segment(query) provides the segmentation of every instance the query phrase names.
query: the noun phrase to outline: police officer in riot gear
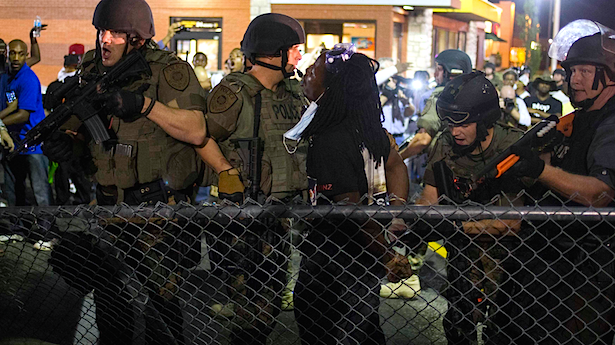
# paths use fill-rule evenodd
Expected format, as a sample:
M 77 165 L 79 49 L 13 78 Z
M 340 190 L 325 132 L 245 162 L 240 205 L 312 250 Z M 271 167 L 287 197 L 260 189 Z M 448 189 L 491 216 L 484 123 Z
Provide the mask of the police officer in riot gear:
M 438 164 L 445 163 L 459 182 L 468 179 L 477 173 L 491 160 L 520 138 L 523 132 L 497 122 L 501 115 L 497 90 L 482 72 L 474 72 L 454 79 L 446 85 L 437 101 L 436 107 L 439 117 L 447 126 L 437 140 L 430 156 L 424 179 L 425 187 L 418 204 L 428 205 L 438 204 L 438 189 L 443 190 L 435 176 Z M 483 340 L 490 344 L 496 344 L 500 326 L 496 324 L 492 317 L 499 289 L 498 285 L 502 280 L 503 270 L 500 263 L 508 254 L 504 244 L 496 241 L 492 235 L 512 235 L 518 228 L 516 221 L 499 220 L 465 221 L 450 239 L 452 246 L 447 246 L 449 260 L 447 268 L 447 278 L 450 284 L 445 292 L 449 305 L 443 324 L 449 344 L 471 344 L 477 337 L 476 326 L 479 321 L 488 327 L 483 333 Z M 458 202 L 468 200 L 483 204 L 507 205 L 523 187 L 517 178 L 502 178 L 495 180 L 492 175 L 475 189 L 469 190 L 459 183 L 460 196 L 448 196 Z
M 450 49 L 441 52 L 436 58 L 436 68 L 434 75 L 437 85 L 433 92 L 427 101 L 423 112 L 417 122 L 418 131 L 411 141 L 407 148 L 400 152 L 403 159 L 420 154 L 425 148 L 429 147 L 436 135 L 441 129 L 441 123 L 436 112 L 435 105 L 438 98 L 447 82 L 460 75 L 472 72 L 472 63 L 469 57 L 465 52 L 455 49 Z
M 204 159 L 218 172 L 232 168 L 220 153 L 215 142 L 207 138 L 204 111 L 205 96 L 191 67 L 172 53 L 160 50 L 150 40 L 155 35 L 152 13 L 148 4 L 143 0 L 102 0 L 96 7 L 92 23 L 97 30 L 96 49 L 85 54 L 78 75 L 82 81 L 94 81 L 129 54 L 141 54 L 147 66 L 127 80 L 121 88 L 104 90 L 92 102 L 92 106 L 100 109 L 99 115 L 108 128 L 111 139 L 99 144 L 90 139 L 89 146 L 97 169 L 95 177 L 97 181 L 96 197 L 98 205 L 111 205 L 122 202 L 132 205 L 161 202 L 172 204 L 181 201 L 191 202 L 194 186 L 204 168 L 194 148 L 199 146 Z M 127 247 L 126 266 L 148 278 L 141 281 L 150 297 L 145 297 L 158 312 L 145 314 L 147 330 L 136 335 L 138 321 L 135 317 L 135 311 L 143 311 L 127 282 L 118 274 L 103 278 L 96 276 L 95 296 L 100 344 L 129 344 L 143 336 L 147 343 L 183 344 L 182 316 L 177 295 L 184 267 L 198 263 L 199 252 L 193 249 L 195 235 L 168 231 L 174 227 L 167 225 L 153 225 L 149 222 L 144 225 L 127 224 L 124 233 L 134 227 L 140 240 L 133 246 Z M 63 161 L 76 153 L 77 138 L 63 132 L 56 133 L 44 143 L 44 153 L 55 161 Z M 79 121 L 70 121 L 63 127 L 77 133 L 81 127 Z M 109 256 L 104 259 L 100 266 L 109 266 L 115 259 Z M 57 253 L 69 251 L 60 244 Z M 60 263 L 66 263 L 66 257 L 58 256 Z M 92 286 L 81 287 L 83 291 L 90 291 Z M 198 256 L 189 260 L 188 255 Z M 69 260 L 68 266 L 76 263 Z M 65 246 L 71 245 L 67 240 Z
M 517 342 L 555 344 L 568 342 L 586 344 L 613 344 L 614 304 L 615 283 L 613 263 L 615 259 L 611 246 L 613 229 L 611 224 L 603 222 L 588 229 L 588 225 L 556 224 L 550 222 L 540 227 L 529 243 L 530 249 L 523 261 L 530 271 L 513 277 L 514 289 L 511 293 L 520 296 L 514 300 L 519 307 L 508 310 L 507 314 L 514 316 L 507 332 Z M 615 194 L 615 161 L 613 154 L 615 147 L 615 31 L 593 21 L 581 19 L 568 23 L 556 36 L 549 50 L 549 56 L 560 60 L 568 77 L 568 90 L 571 102 L 577 109 L 573 114 L 572 131 L 549 157 L 538 156 L 528 151 L 515 152 L 522 158 L 512 169 L 516 174 L 538 179 L 533 191 L 538 197 L 548 189 L 552 192 L 539 200 L 541 205 L 561 207 L 563 199 L 570 206 L 612 207 Z M 562 226 L 572 229 L 560 236 Z M 544 308 L 557 305 L 561 307 Z
M 298 46 L 306 41 L 302 26 L 294 19 L 282 14 L 270 13 L 257 16 L 247 28 L 241 46 L 246 58 L 253 66 L 247 73 L 235 72 L 228 75 L 213 89 L 208 99 L 207 122 L 209 132 L 218 142 L 224 154 L 235 168 L 228 174 L 240 174 L 252 198 L 261 201 L 270 196 L 287 202 L 298 196 L 307 196 L 307 178 L 305 170 L 306 147 L 302 145 L 292 154 L 288 154 L 281 136 L 300 120 L 302 108 L 306 103 L 297 81 L 289 78 L 293 73 L 301 56 Z M 232 339 L 232 344 L 264 344 L 275 325 L 275 317 L 279 314 L 281 302 L 280 296 L 286 280 L 286 259 L 281 237 L 285 233 L 279 221 L 265 229 L 251 225 L 249 231 L 241 229 L 241 245 L 232 245 L 230 257 L 226 256 L 226 262 L 231 261 L 235 268 L 232 273 L 230 293 L 233 301 L 231 308 L 234 313 Z M 258 158 L 245 152 L 258 147 Z M 232 195 L 220 193 L 220 197 L 237 201 Z

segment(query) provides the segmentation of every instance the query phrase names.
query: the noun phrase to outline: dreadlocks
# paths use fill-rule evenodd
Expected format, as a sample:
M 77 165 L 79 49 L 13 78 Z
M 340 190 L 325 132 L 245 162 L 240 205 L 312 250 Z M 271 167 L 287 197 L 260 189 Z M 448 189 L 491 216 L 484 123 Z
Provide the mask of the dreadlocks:
M 350 131 L 357 147 L 366 147 L 375 161 L 379 163 L 381 159 L 388 156 L 390 148 L 389 143 L 381 123 L 382 119 L 382 109 L 379 98 L 379 91 L 375 81 L 375 71 L 378 65 L 376 61 L 360 53 L 355 53 L 351 58 L 343 63 L 343 67 L 337 74 L 326 71 L 325 83 L 326 89 L 313 120 L 301 136 L 305 138 L 324 132 L 328 129 L 342 125 Z

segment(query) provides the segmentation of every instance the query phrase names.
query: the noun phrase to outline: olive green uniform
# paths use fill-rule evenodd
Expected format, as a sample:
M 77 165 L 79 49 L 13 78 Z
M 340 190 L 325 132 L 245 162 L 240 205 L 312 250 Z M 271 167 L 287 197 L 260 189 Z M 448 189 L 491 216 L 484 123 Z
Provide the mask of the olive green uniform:
M 97 183 L 97 203 L 103 205 L 125 202 L 134 206 L 143 202 L 154 204 L 159 201 L 171 204 L 181 200 L 190 201 L 193 187 L 203 170 L 203 164 L 192 146 L 171 137 L 162 128 L 146 117 L 142 117 L 132 122 L 126 122 L 112 114 L 101 114 L 117 139 L 110 144 L 96 144 L 92 139 L 89 144 L 97 170 L 95 176 Z M 196 265 L 200 259 L 200 242 L 195 241 L 201 229 L 181 228 L 163 219 L 134 219 L 126 220 L 113 218 L 106 221 L 106 232 L 123 239 L 117 242 L 133 243 L 136 235 L 139 239 L 135 245 L 117 249 L 126 252 L 125 264 L 145 278 L 142 283 L 160 315 L 141 336 L 150 337 L 151 343 L 183 344 L 182 316 L 177 295 L 186 268 Z M 152 72 L 133 77 L 123 88 L 150 98 L 172 108 L 203 111 L 205 106 L 205 95 L 191 67 L 172 53 L 148 46 L 141 50 Z M 112 276 L 105 287 L 96 289 L 97 317 L 101 344 L 129 343 L 133 340 L 134 306 L 130 292 L 125 288 L 119 276 Z M 106 71 L 100 60 L 95 58 L 95 51 L 90 51 L 84 56 L 80 77 L 85 80 L 97 78 Z
M 444 86 L 437 86 L 434 90 L 426 102 L 423 112 L 417 122 L 417 127 L 420 129 L 425 129 L 428 134 L 434 139 L 441 128 L 441 122 L 438 116 L 436 109 L 436 103 L 438 98 L 444 89 Z
M 486 323 L 488 332 L 498 329 L 489 320 L 485 321 L 486 306 L 491 306 L 490 316 L 494 315 L 498 286 L 502 281 L 504 272 L 500 263 L 511 254 L 507 238 L 496 238 L 488 235 L 471 238 L 461 232 L 449 239 L 453 246 L 446 246 L 450 254 L 447 277 L 451 284 L 445 294 L 450 304 L 444 323 L 448 339 L 462 338 L 473 333 L 477 322 Z M 425 173 L 424 180 L 426 184 L 436 187 L 433 169 L 433 163 L 443 160 L 453 172 L 453 176 L 463 179 L 469 178 L 480 171 L 488 162 L 515 142 L 523 135 L 522 131 L 496 122 L 491 143 L 482 154 L 457 156 L 453 151 L 454 140 L 449 130 L 445 129 L 432 151 Z M 504 177 L 496 180 L 490 177 L 473 192 L 469 195 L 468 199 L 484 205 L 511 206 L 509 200 L 519 199 L 512 202 L 516 206 L 522 206 L 524 202 L 515 196 L 524 187 L 518 179 L 508 179 Z M 448 332 L 453 332 L 452 337 Z
M 159 199 L 151 195 L 157 187 L 156 181 L 160 181 L 170 200 L 173 196 L 172 191 L 189 191 L 197 180 L 203 169 L 203 164 L 192 146 L 171 137 L 159 126 L 144 116 L 133 122 L 125 122 L 110 113 L 107 117 L 111 131 L 117 135 L 117 144 L 109 150 L 105 146 L 95 144 L 92 140 L 90 147 L 97 170 L 95 177 L 105 196 L 117 195 L 114 203 L 133 199 L 137 199 L 137 203 L 144 202 L 154 203 Z M 141 92 L 144 96 L 160 102 L 172 108 L 204 111 L 205 95 L 191 67 L 172 53 L 156 49 L 147 48 L 143 52 L 151 70 L 151 76 L 144 75 L 123 88 L 135 92 Z M 97 76 L 105 71 L 105 67 L 94 59 L 94 51 L 89 51 L 83 58 L 81 77 L 86 79 L 90 76 Z M 99 199 L 99 205 L 109 203 Z
M 283 134 L 294 126 L 300 119 L 303 108 L 307 103 L 296 80 L 286 79 L 279 83 L 275 91 L 266 89 L 253 75 L 235 72 L 225 77 L 213 90 L 208 98 L 207 123 L 210 135 L 217 140 L 223 153 L 230 163 L 241 172 L 244 181 L 248 187 L 248 173 L 242 166 L 242 158 L 233 140 L 253 137 L 257 100 L 260 96 L 260 126 L 258 134 L 263 144 L 260 189 L 266 198 L 271 196 L 286 202 L 299 195 L 305 197 L 307 189 L 306 159 L 307 153 L 306 145 L 302 143 L 294 154 L 288 154 L 283 142 Z M 274 326 L 275 318 L 279 313 L 281 302 L 280 294 L 285 285 L 286 277 L 286 255 L 289 249 L 281 238 L 288 230 L 288 220 L 279 219 L 275 224 L 250 226 L 249 230 L 240 229 L 229 239 L 224 239 L 229 248 L 225 250 L 227 263 L 237 267 L 229 284 L 231 297 L 235 304 L 235 317 L 233 324 L 237 330 L 232 333 L 232 342 L 238 344 L 245 343 L 264 344 Z

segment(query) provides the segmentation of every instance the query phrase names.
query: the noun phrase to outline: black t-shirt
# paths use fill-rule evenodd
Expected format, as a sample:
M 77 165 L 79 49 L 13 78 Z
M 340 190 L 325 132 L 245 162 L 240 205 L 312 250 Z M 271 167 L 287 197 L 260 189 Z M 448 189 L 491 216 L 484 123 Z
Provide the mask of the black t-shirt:
M 528 109 L 535 109 L 543 111 L 550 114 L 562 114 L 562 103 L 551 96 L 550 96 L 544 101 L 540 100 L 537 96 L 533 95 L 524 99 Z
M 349 130 L 339 127 L 328 130 L 324 133 L 313 136 L 310 140 L 307 158 L 307 171 L 309 180 L 310 193 L 322 194 L 330 200 L 337 195 L 353 192 L 358 192 L 362 197 L 367 191 L 367 181 L 364 169 L 364 163 L 359 147 L 355 147 L 354 141 Z M 325 203 L 325 200 L 319 199 L 319 203 Z
M 307 158 L 307 169 L 311 200 L 318 192 L 328 199 L 317 198 L 317 204 L 328 204 L 327 199 L 332 201 L 334 196 L 346 193 L 359 192 L 360 196 L 366 195 L 368 188 L 361 148 L 354 143 L 352 134 L 344 125 L 329 129 L 325 132 L 311 137 Z M 335 257 L 338 265 L 349 266 L 353 262 L 348 262 L 337 256 L 342 251 L 362 265 L 359 271 L 371 267 L 370 271 L 380 276 L 384 273 L 383 268 L 375 264 L 379 259 L 366 250 L 362 239 L 355 237 L 361 231 L 353 220 L 346 220 L 335 224 L 329 221 L 324 221 L 314 225 L 317 230 L 310 233 L 309 240 L 302 243 L 301 250 L 310 262 L 314 261 L 324 265 L 330 259 L 326 260 L 317 253 L 325 253 L 327 258 Z M 383 130 L 382 140 L 384 145 L 389 145 L 388 139 Z

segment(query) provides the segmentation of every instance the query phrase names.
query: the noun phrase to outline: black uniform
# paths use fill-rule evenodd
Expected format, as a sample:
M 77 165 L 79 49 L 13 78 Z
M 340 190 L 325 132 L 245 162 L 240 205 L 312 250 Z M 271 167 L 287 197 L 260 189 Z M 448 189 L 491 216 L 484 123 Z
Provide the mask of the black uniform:
M 613 302 L 615 298 L 615 280 L 613 275 L 615 258 L 611 245 L 614 230 L 612 224 L 605 223 L 591 224 L 577 222 L 563 223 L 548 222 L 534 224 L 520 234 L 525 237 L 526 250 L 518 251 L 517 272 L 506 289 L 516 303 L 510 305 L 505 312 L 511 318 L 506 332 L 515 343 L 565 344 L 612 344 L 613 338 L 612 326 L 615 321 Z M 615 97 L 612 97 L 602 109 L 588 112 L 583 110 L 575 112 L 572 135 L 563 144 L 556 148 L 551 164 L 573 174 L 595 177 L 615 190 Z M 541 206 L 561 206 L 562 202 L 557 197 L 551 196 L 540 201 Z M 567 201 L 566 206 L 581 206 L 573 201 Z M 534 191 L 536 195 L 542 195 L 544 189 Z M 614 207 L 615 203 L 611 202 L 608 207 Z

